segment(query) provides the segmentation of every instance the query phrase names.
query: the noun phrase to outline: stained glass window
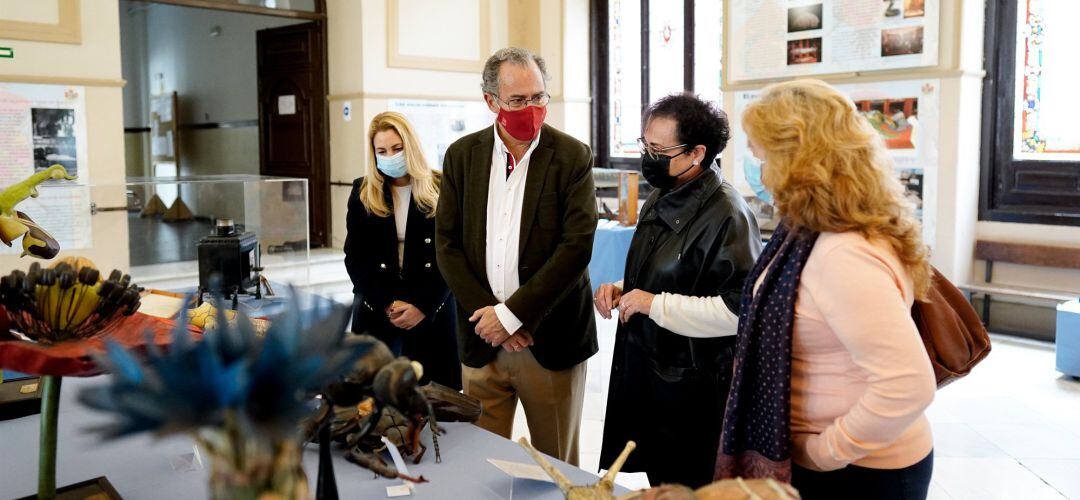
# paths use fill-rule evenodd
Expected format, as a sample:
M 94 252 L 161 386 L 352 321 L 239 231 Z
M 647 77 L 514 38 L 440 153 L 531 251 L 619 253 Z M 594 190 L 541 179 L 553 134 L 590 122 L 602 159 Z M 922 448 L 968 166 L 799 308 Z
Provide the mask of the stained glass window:
M 611 0 L 609 4 L 609 45 L 610 151 L 611 157 L 633 157 L 639 155 L 636 139 L 640 136 L 641 94 L 641 16 L 640 2 L 636 0 Z
M 1074 55 L 1079 39 L 1076 22 L 1080 17 L 1080 0 L 996 0 L 986 2 L 987 16 L 985 65 L 988 79 L 983 89 L 982 138 L 983 166 L 980 220 L 1080 226 L 1080 128 L 1074 124 L 1080 110 L 1076 89 L 1080 74 Z
M 608 63 L 606 95 L 599 95 L 597 101 L 607 102 L 607 125 L 598 133 L 607 134 L 606 157 L 603 151 L 598 163 L 604 166 L 619 165 L 623 168 L 632 167 L 639 153 L 636 140 L 640 135 L 642 105 L 669 94 L 689 90 L 720 105 L 722 42 L 722 0 L 607 0 L 606 16 L 607 32 L 606 54 L 600 54 Z M 693 81 L 688 81 L 686 65 L 693 60 Z M 647 57 L 643 60 L 643 36 L 647 36 Z M 687 27 L 688 9 L 692 9 L 693 24 Z
M 1055 161 L 1080 161 L 1080 128 L 1075 122 L 1080 113 L 1080 101 L 1077 97 L 1076 87 L 1080 79 L 1080 67 L 1072 55 L 1077 47 L 1076 21 L 1080 18 L 1080 0 L 1018 0 L 1017 22 L 1015 138 L 1013 142 L 1015 158 L 1020 159 Z
M 684 3 L 680 0 L 649 0 L 649 100 L 653 101 L 670 94 L 684 91 L 684 62 L 685 52 L 684 48 L 685 28 Z

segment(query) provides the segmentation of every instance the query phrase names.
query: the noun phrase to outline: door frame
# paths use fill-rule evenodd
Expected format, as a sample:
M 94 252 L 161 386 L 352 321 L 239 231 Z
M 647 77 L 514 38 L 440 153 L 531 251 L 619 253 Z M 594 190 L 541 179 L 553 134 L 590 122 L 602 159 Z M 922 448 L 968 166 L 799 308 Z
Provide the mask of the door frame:
M 315 12 L 281 9 L 234 3 L 227 0 L 139 0 L 148 3 L 159 3 L 194 8 L 274 16 L 322 21 L 326 21 L 326 9 L 325 0 L 315 0 L 316 8 Z
M 148 3 L 154 3 L 200 9 L 263 15 L 308 20 L 316 22 L 323 41 L 322 59 L 322 71 L 323 89 L 328 94 L 329 90 L 328 65 L 329 45 L 326 8 L 326 0 L 315 0 L 316 12 L 310 12 L 270 8 L 229 2 L 228 0 L 139 0 Z M 320 123 L 312 125 L 319 129 L 314 131 L 317 142 L 314 146 L 322 149 L 323 163 L 323 172 L 320 172 L 327 193 L 331 193 L 331 159 L 329 126 L 330 110 L 326 94 L 320 100 L 323 107 L 323 118 Z M 325 241 L 309 241 L 311 248 L 330 247 L 332 240 L 333 215 L 332 205 L 329 199 L 324 201 L 332 206 L 327 212 L 328 216 L 324 222 Z M 309 211 L 315 202 L 309 195 Z M 260 144 L 260 158 L 263 152 Z

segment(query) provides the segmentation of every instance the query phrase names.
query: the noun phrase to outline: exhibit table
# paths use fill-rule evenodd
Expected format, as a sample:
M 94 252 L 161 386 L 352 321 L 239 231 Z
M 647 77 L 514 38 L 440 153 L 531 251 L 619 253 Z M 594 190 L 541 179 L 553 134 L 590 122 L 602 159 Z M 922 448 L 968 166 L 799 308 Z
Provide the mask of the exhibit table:
M 590 280 L 593 292 L 602 284 L 615 282 L 622 279 L 625 269 L 625 263 L 636 226 L 621 226 L 616 221 L 600 220 L 594 238 L 593 252 L 589 267 Z
M 210 463 L 193 462 L 194 449 L 190 438 L 183 436 L 156 439 L 146 434 L 113 441 L 102 441 L 88 429 L 110 422 L 111 415 L 91 411 L 75 401 L 81 387 L 106 384 L 106 376 L 93 378 L 65 378 L 60 405 L 57 471 L 57 482 L 60 487 L 105 475 L 122 496 L 127 499 L 184 500 L 207 497 Z M 489 458 L 532 464 L 532 460 L 519 445 L 469 424 L 443 424 L 448 432 L 439 439 L 443 462 L 436 465 L 429 435 L 423 438 L 429 449 L 421 464 L 408 466 L 410 474 L 424 476 L 430 482 L 417 485 L 412 499 L 558 499 L 563 498 L 554 484 L 531 480 L 513 479 L 487 462 Z M 0 422 L 0 499 L 33 494 L 37 489 L 38 415 Z M 344 459 L 342 450 L 336 448 L 333 453 L 337 484 L 342 498 L 387 498 L 386 488 L 401 482 L 380 478 Z M 596 476 L 565 463 L 550 459 L 573 483 L 582 484 L 596 482 Z M 305 450 L 304 462 L 310 486 L 314 495 L 318 460 L 317 445 L 309 444 Z M 617 486 L 617 493 L 628 491 Z

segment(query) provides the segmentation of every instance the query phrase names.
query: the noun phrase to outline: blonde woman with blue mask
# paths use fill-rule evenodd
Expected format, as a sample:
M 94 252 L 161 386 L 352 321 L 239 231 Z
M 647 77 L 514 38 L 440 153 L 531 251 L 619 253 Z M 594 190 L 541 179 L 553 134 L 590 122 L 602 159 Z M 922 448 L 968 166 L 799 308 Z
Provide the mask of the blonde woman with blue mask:
M 354 332 L 371 334 L 385 342 L 396 355 L 403 355 L 420 362 L 425 368 L 422 384 L 430 380 L 451 387 L 461 389 L 461 377 L 456 345 L 454 300 L 438 269 L 435 256 L 435 211 L 438 202 L 440 175 L 431 169 L 424 156 L 416 133 L 403 115 L 386 111 L 373 118 L 368 131 L 368 153 L 363 177 L 356 179 L 348 201 L 347 234 L 344 246 L 346 267 L 354 286 L 355 304 L 352 328 Z

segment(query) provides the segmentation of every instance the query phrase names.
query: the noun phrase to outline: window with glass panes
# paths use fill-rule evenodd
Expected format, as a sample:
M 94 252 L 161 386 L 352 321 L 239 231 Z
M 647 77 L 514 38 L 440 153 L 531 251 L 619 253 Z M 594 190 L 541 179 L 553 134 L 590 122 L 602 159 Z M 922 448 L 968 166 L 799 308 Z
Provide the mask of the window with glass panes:
M 1080 40 L 1076 34 L 1075 21 L 1080 18 L 1080 2 L 1069 0 L 988 0 L 987 8 L 986 59 L 987 75 L 984 88 L 983 124 L 983 181 L 980 212 L 981 219 L 1068 225 L 1080 225 L 1080 127 L 1075 123 L 1080 116 L 1080 98 L 1075 90 L 1080 78 L 1080 67 L 1073 56 Z
M 668 94 L 689 91 L 720 104 L 722 23 L 722 0 L 593 0 L 592 5 L 592 57 L 597 63 L 593 75 L 593 143 L 597 166 L 637 169 L 640 155 L 636 140 L 641 134 L 641 113 L 649 103 Z

